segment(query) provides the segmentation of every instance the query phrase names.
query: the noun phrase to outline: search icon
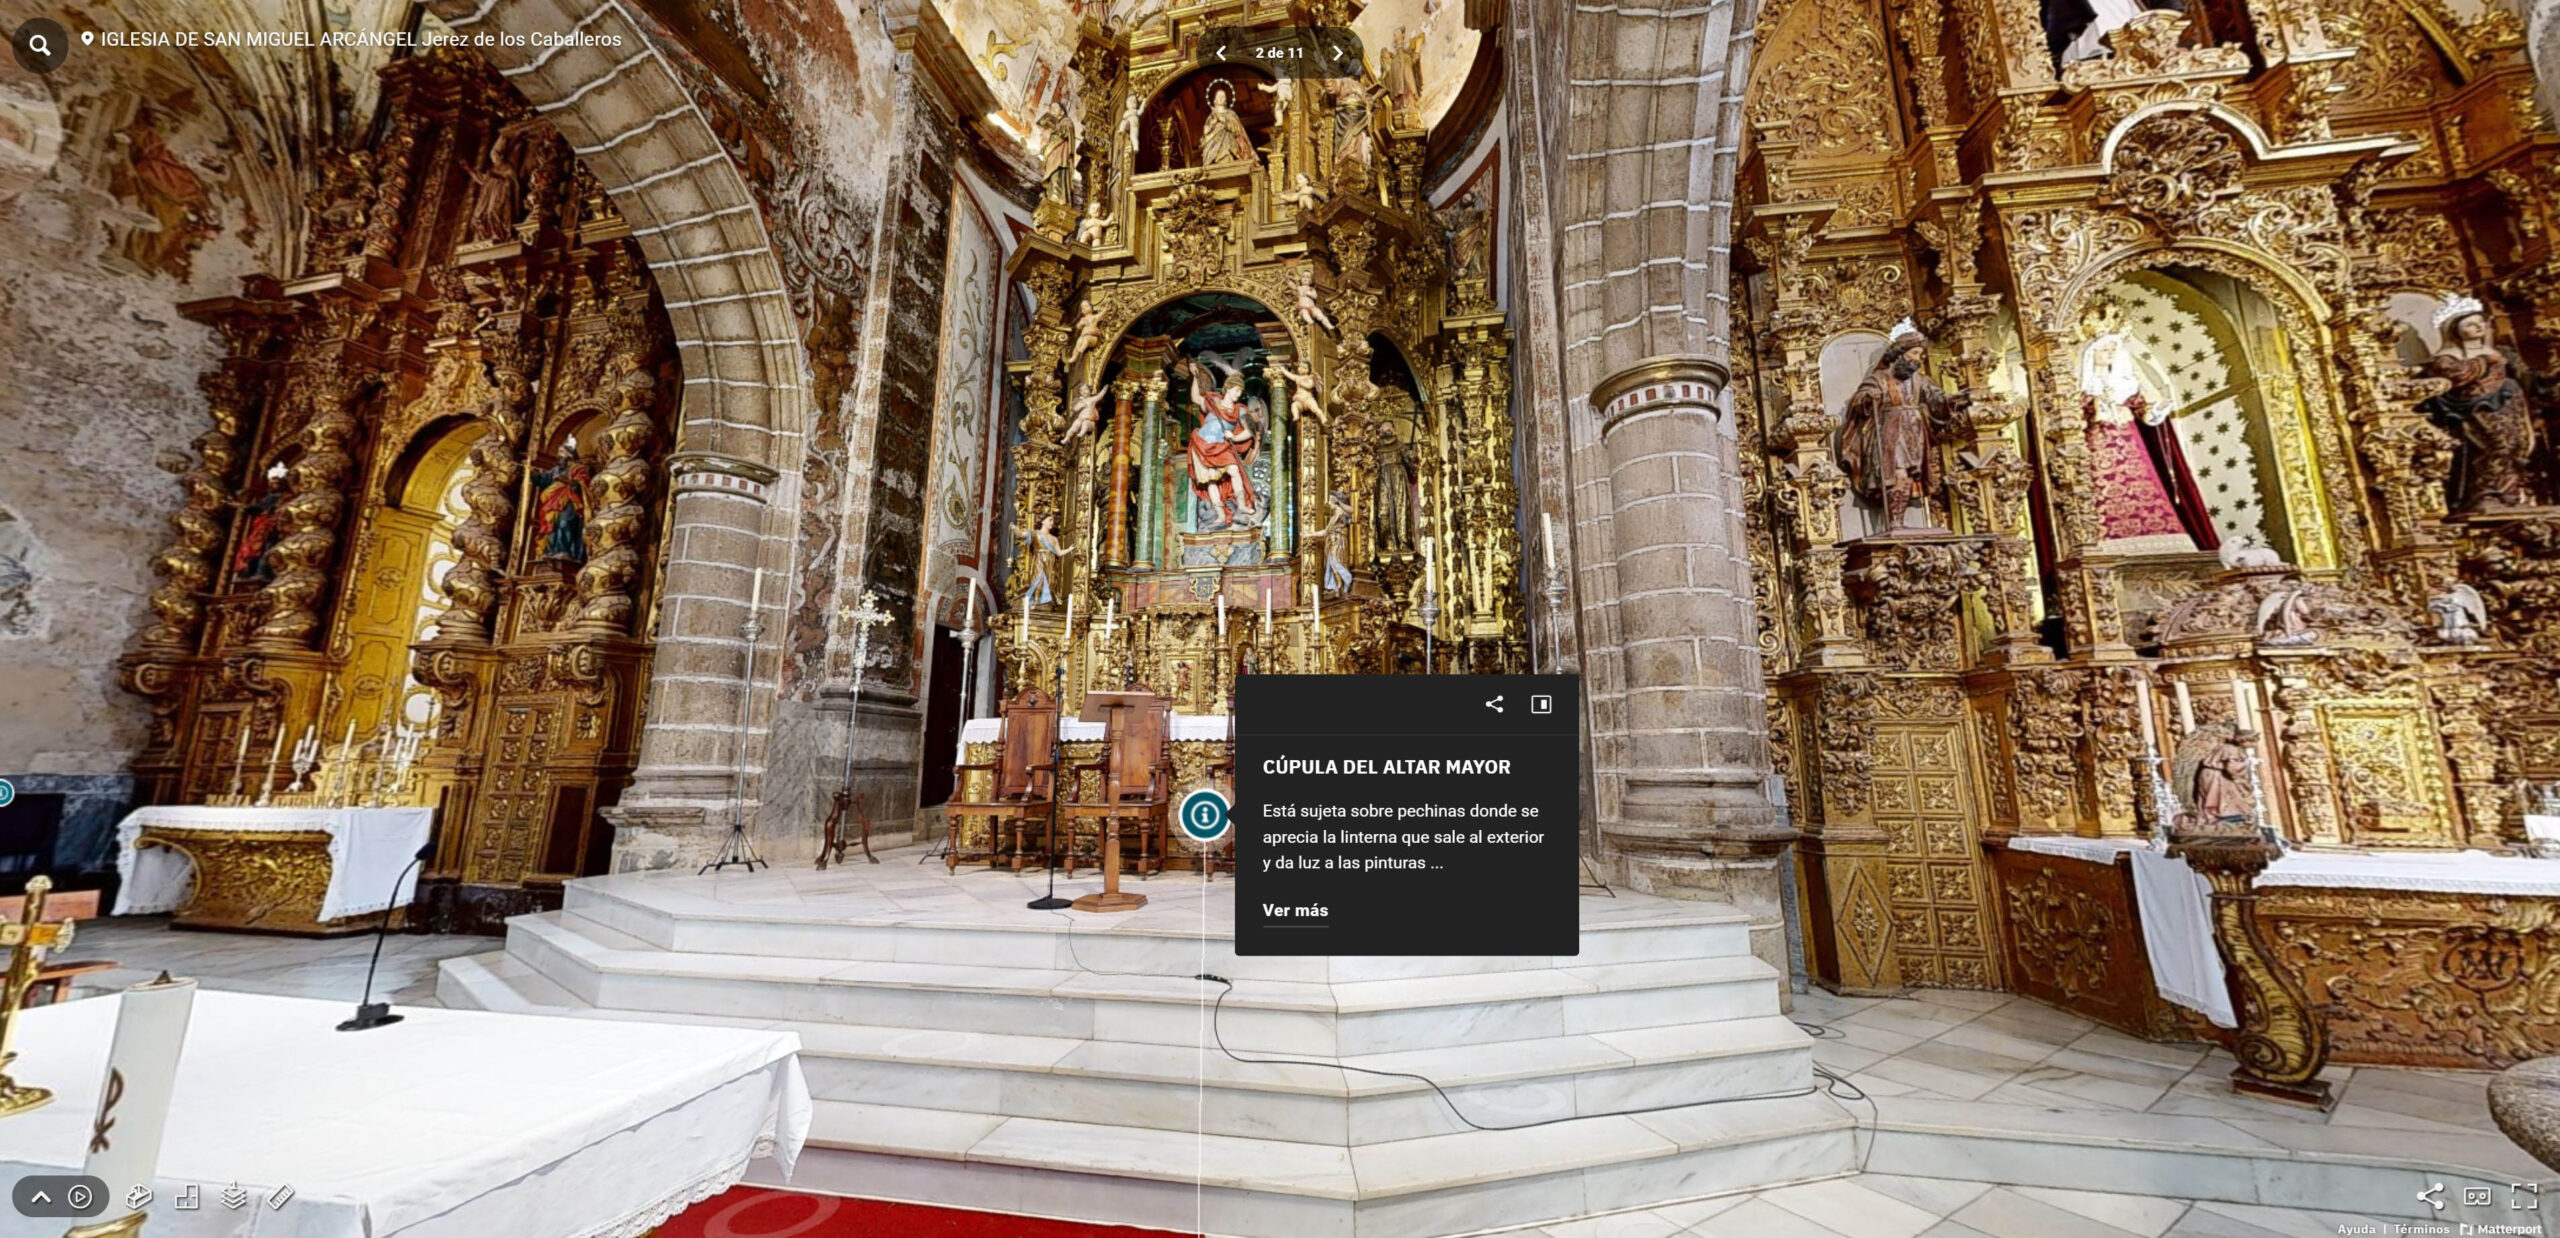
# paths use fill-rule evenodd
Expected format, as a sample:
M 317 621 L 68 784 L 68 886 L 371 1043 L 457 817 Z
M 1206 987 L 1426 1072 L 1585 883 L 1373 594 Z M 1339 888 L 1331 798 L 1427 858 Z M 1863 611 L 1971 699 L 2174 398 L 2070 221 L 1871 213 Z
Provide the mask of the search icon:
M 64 27 L 50 18 L 33 18 L 19 25 L 12 36 L 12 51 L 21 68 L 40 75 L 49 74 L 62 64 L 68 53 L 68 37 Z

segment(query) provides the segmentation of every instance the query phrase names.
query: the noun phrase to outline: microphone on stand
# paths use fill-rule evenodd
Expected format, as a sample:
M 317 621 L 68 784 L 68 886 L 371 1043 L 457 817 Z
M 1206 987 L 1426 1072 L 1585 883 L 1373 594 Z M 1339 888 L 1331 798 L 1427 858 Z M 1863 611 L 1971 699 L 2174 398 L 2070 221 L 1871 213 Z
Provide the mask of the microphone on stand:
M 399 909 L 398 892 L 413 870 L 433 858 L 437 846 L 432 835 L 395 879 L 391 892 L 392 903 L 384 909 L 368 971 L 364 995 L 354 1017 L 338 1024 L 336 1030 L 343 1032 L 366 1030 L 402 1021 L 404 1016 L 391 1013 L 389 1002 L 374 1003 L 370 998 L 390 918 Z

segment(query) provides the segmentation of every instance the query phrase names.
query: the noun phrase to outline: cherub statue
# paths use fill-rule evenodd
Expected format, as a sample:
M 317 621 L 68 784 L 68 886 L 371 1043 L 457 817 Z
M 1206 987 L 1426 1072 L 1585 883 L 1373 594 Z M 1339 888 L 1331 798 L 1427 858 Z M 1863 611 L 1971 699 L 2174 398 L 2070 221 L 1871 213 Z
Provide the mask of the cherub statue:
M 1300 211 L 1311 211 L 1320 206 L 1329 198 L 1329 194 L 1305 172 L 1295 173 L 1293 185 L 1279 193 L 1279 199 Z
M 2437 636 L 2440 643 L 2448 645 L 2470 645 L 2480 643 L 2488 623 L 2483 600 L 2475 588 L 2466 583 L 2455 582 L 2449 591 L 2430 599 L 2427 609 L 2437 617 L 2439 624 Z
M 2293 646 L 2313 644 L 2318 637 L 2311 628 L 2306 586 L 2296 585 L 2274 591 L 2261 600 L 2256 616 L 2256 627 L 2261 643 L 2273 646 Z
M 1103 326 L 1103 312 L 1089 294 L 1083 299 L 1075 326 L 1076 335 L 1067 359 L 1067 364 L 1071 369 L 1085 353 L 1102 342 Z
M 1310 363 L 1304 371 L 1290 368 L 1286 362 L 1275 356 L 1265 358 L 1265 371 L 1287 381 L 1291 388 L 1290 411 L 1294 416 L 1300 414 L 1313 419 L 1319 426 L 1330 426 L 1322 405 L 1322 391 Z
M 1257 83 L 1258 88 L 1271 95 L 1275 130 L 1285 129 L 1288 113 L 1294 102 L 1294 79 L 1284 77 L 1273 81 Z
M 1335 323 L 1319 303 L 1312 270 L 1301 267 L 1295 290 L 1295 311 L 1302 325 L 1321 325 L 1329 334 L 1338 331 Z
M 1088 201 L 1075 233 L 1075 239 L 1078 244 L 1088 246 L 1100 245 L 1107 236 L 1110 224 L 1101 195 L 1097 194 Z
M 1142 140 L 1142 120 L 1145 103 L 1144 96 L 1133 90 L 1127 95 L 1117 127 L 1118 134 L 1124 140 L 1126 149 L 1134 160 Z
M 1078 397 L 1070 404 L 1070 422 L 1062 441 L 1071 442 L 1080 437 L 1093 434 L 1096 430 L 1105 393 L 1088 379 L 1080 385 Z

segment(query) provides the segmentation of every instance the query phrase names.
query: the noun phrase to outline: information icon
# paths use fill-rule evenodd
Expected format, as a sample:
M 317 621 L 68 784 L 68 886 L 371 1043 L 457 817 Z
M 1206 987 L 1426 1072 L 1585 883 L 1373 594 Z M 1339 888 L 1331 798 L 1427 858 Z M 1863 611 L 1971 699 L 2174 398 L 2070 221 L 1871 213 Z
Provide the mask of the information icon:
M 1228 832 L 1230 821 L 1230 806 L 1226 796 L 1214 789 L 1204 788 L 1190 792 L 1180 803 L 1178 818 L 1183 833 L 1195 843 L 1215 842 Z

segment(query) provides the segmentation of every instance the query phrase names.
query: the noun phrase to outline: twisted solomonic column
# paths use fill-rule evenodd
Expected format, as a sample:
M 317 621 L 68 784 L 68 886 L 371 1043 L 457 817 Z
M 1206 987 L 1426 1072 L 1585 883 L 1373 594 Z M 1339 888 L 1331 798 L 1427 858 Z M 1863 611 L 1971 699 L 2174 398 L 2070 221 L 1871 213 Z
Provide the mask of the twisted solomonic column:
M 213 426 L 194 441 L 198 461 L 179 483 L 186 496 L 184 505 L 168 519 L 173 539 L 151 563 L 161 582 L 148 603 L 158 621 L 143 635 L 142 644 L 156 654 L 184 654 L 192 648 L 204 611 L 203 597 L 215 574 L 214 559 L 223 543 L 240 451 L 238 439 L 247 386 L 238 372 L 227 365 L 203 375 L 199 384 L 206 395 Z
M 351 394 L 344 376 L 332 370 L 306 378 L 310 417 L 301 434 L 301 451 L 290 467 L 291 494 L 277 510 L 284 534 L 267 555 L 275 574 L 260 595 L 266 617 L 254 633 L 254 644 L 269 651 L 305 649 L 320 625 L 321 597 L 329 585 L 328 564 L 335 547 L 346 499 L 344 489 L 355 464 L 350 452 L 360 429 L 348 406 Z
M 635 370 L 620 382 L 619 411 L 600 433 L 603 464 L 589 485 L 593 511 L 585 530 L 591 554 L 575 578 L 582 610 L 575 629 L 583 635 L 628 636 L 636 606 L 633 587 L 640 574 L 642 556 L 639 548 L 648 512 L 645 499 L 650 487 L 652 469 L 644 454 L 656 435 L 652 416 L 655 382 L 647 373 Z

